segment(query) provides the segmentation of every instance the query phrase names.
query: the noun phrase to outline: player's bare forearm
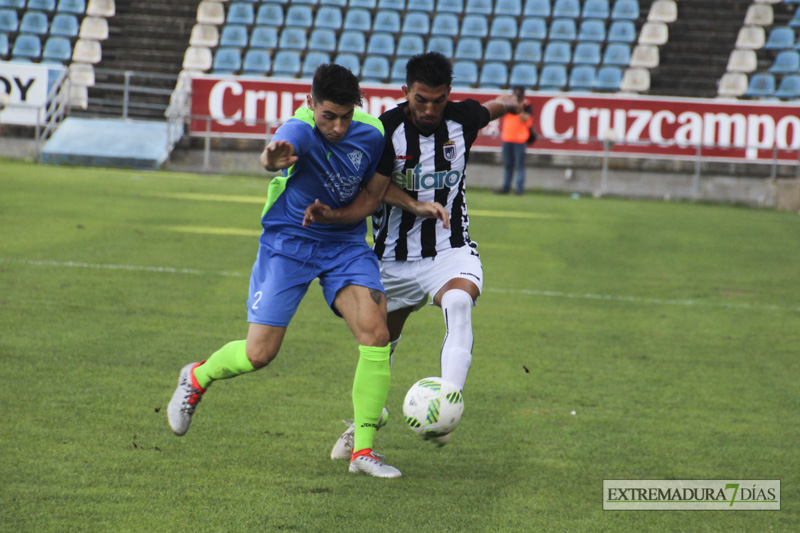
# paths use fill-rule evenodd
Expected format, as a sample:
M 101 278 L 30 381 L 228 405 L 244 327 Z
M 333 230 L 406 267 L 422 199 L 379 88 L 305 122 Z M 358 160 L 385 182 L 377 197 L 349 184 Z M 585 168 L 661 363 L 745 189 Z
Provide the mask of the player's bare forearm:
M 388 178 L 379 174 L 375 174 L 366 187 L 359 191 L 351 203 L 338 209 L 333 209 L 317 200 L 305 210 L 303 225 L 307 226 L 314 222 L 325 224 L 346 224 L 360 221 L 375 212 L 382 200 L 389 182 Z
M 442 221 L 444 229 L 449 229 L 449 214 L 445 208 L 438 202 L 419 202 L 413 198 L 393 183 L 390 183 L 383 199 L 384 203 L 406 210 L 421 218 L 434 218 Z
M 523 104 L 512 94 L 504 94 L 482 105 L 490 111 L 490 120 L 494 120 L 501 117 L 507 113 L 518 114 L 523 111 Z

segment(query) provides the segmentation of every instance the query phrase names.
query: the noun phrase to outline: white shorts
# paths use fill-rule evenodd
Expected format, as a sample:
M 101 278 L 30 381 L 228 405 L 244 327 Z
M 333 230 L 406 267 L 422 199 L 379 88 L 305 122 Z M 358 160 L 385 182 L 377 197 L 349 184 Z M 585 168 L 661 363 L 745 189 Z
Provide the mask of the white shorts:
M 441 252 L 435 257 L 412 261 L 380 261 L 381 278 L 387 299 L 387 308 L 389 312 L 410 307 L 415 311 L 420 309 L 427 303 L 429 294 L 431 298 L 447 283 L 452 279 L 463 278 L 473 282 L 482 292 L 483 280 L 483 271 L 479 256 L 466 246 Z

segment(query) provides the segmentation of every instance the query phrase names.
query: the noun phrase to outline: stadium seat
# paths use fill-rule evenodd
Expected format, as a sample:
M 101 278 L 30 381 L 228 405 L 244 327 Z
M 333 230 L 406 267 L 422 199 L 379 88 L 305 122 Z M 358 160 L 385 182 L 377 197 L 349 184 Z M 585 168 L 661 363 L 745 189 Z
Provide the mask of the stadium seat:
M 278 44 L 278 48 L 285 50 L 304 50 L 307 46 L 307 39 L 304 29 L 297 27 L 285 27 L 280 34 Z
M 19 28 L 19 19 L 16 11 L 9 9 L 0 9 L 0 32 L 9 33 L 16 33 Z
M 536 40 L 519 40 L 516 46 L 513 59 L 515 63 L 519 62 L 534 63 L 539 63 L 542 59 L 542 47 L 540 42 Z
M 618 42 L 633 43 L 636 39 L 636 29 L 634 23 L 628 20 L 615 20 L 610 25 L 607 36 L 607 41 L 612 42 Z
M 115 4 L 115 0 L 88 0 L 86 12 L 86 16 L 100 17 L 109 18 L 115 16 L 116 12 Z
M 211 68 L 213 61 L 212 53 L 208 47 L 194 46 L 189 46 L 185 53 L 182 67 L 184 70 L 195 71 L 206 71 Z M 73 50 L 73 60 L 75 60 L 75 53 Z
M 602 20 L 594 19 L 589 19 L 581 21 L 577 37 L 578 41 L 604 42 L 606 39 L 606 31 L 605 24 Z
M 782 99 L 790 99 L 792 100 L 800 98 L 800 74 L 791 74 L 783 77 L 780 82 L 778 87 L 775 92 L 775 96 Z
M 626 92 L 645 92 L 649 90 L 650 86 L 650 73 L 649 69 L 637 68 L 628 68 L 623 73 L 622 80 L 620 86 L 620 90 Z
M 277 48 L 278 44 L 278 28 L 271 26 L 256 26 L 251 33 L 249 46 L 252 48 L 265 49 L 271 50 Z
M 248 44 L 249 34 L 246 26 L 229 24 L 222 27 L 222 30 L 220 35 L 219 46 L 226 47 L 230 47 L 245 48 Z
M 468 87 L 476 84 L 478 80 L 478 66 L 474 61 L 464 60 L 456 60 L 453 65 L 453 87 Z
M 600 65 L 602 56 L 600 44 L 595 42 L 579 42 L 574 49 L 572 62 L 575 64 Z
M 42 54 L 42 60 L 51 60 L 62 63 L 66 63 L 69 62 L 72 56 L 72 45 L 67 37 L 53 36 L 46 40 Z
M 513 53 L 511 41 L 506 39 L 490 39 L 486 45 L 483 59 L 486 61 L 494 61 L 507 62 L 512 60 Z
M 768 35 L 764 48 L 768 50 L 780 50 L 793 48 L 795 41 L 795 34 L 793 29 L 787 26 L 778 26 L 773 28 L 772 28 Z
M 343 8 L 347 6 L 347 0 L 320 0 L 319 3 L 321 5 L 329 5 Z
M 362 54 L 366 51 L 366 38 L 363 32 L 349 30 L 341 33 L 338 43 L 337 50 L 339 52 Z
M 76 62 L 95 64 L 100 62 L 102 58 L 102 52 L 100 43 L 98 41 L 86 39 L 79 39 L 74 43 L 72 60 Z M 210 55 L 209 57 L 209 66 L 210 64 Z
M 241 70 L 242 64 L 241 52 L 238 48 L 228 47 L 219 47 L 214 54 L 214 60 L 212 66 L 212 72 L 217 73 L 235 73 Z
M 757 50 L 763 48 L 766 41 L 766 33 L 764 28 L 760 26 L 743 26 L 739 31 L 735 43 L 735 47 L 739 48 Z
M 291 4 L 293 2 L 297 4 L 307 4 L 311 6 L 315 6 L 318 4 L 318 0 L 287 0 L 286 2 L 287 4 Z M 255 0 L 244 0 L 247 1 L 257 1 Z
M 677 6 L 674 0 L 655 0 L 651 5 L 646 21 L 653 22 L 673 23 L 677 18 Z M 760 22 L 760 24 L 772 24 L 772 10 L 771 6 L 760 5 L 760 6 L 751 5 L 748 9 L 745 19 L 745 24 L 759 24 L 759 22 L 748 21 L 748 17 L 752 17 L 754 12 L 752 8 L 756 7 L 755 13 L 758 15 L 763 15 L 763 10 L 759 8 L 768 8 L 770 15 L 770 23 Z
M 342 66 L 349 69 L 355 76 L 360 76 L 361 65 L 358 56 L 351 54 L 338 54 L 334 59 L 334 63 Z
M 615 92 L 619 90 L 621 83 L 623 70 L 620 67 L 604 65 L 598 69 L 595 84 L 595 90 L 601 90 Z
M 422 36 L 417 34 L 401 34 L 397 42 L 396 51 L 396 57 L 408 57 L 419 54 L 424 52 L 425 45 Z
M 544 40 L 547 36 L 547 26 L 546 22 L 543 18 L 535 17 L 524 18 L 520 26 L 519 35 L 518 35 L 520 39 L 525 39 Z
M 392 83 L 406 83 L 406 66 L 408 59 L 406 58 L 398 58 L 393 61 L 391 70 L 390 75 L 390 79 Z
M 800 73 L 800 52 L 793 50 L 784 50 L 779 52 L 768 71 L 774 74 L 785 74 Z
M 551 41 L 546 45 L 543 57 L 544 63 L 555 64 L 569 64 L 571 61 L 571 48 L 569 43 L 560 41 Z
M 256 16 L 255 23 L 257 25 L 270 25 L 278 27 L 282 26 L 284 23 L 284 13 L 283 9 L 280 5 L 271 3 L 266 3 L 259 6 Z
M 506 64 L 501 62 L 485 62 L 481 68 L 478 85 L 482 88 L 500 88 L 506 86 L 508 82 L 508 72 Z
M 274 55 L 272 63 L 272 74 L 280 76 L 295 76 L 300 72 L 301 66 L 301 61 L 300 54 L 294 50 L 280 50 Z
M 586 0 L 582 8 L 581 17 L 584 19 L 600 19 L 604 20 L 609 18 L 610 14 L 609 0 Z
M 646 22 L 642 27 L 639 34 L 638 44 L 659 45 L 664 45 L 668 40 L 668 27 L 665 23 L 659 22 Z
M 406 6 L 406 10 L 411 11 L 420 11 L 428 13 L 433 13 L 435 6 L 435 0 L 408 0 Z
M 550 0 L 525 0 L 525 4 L 523 10 L 523 16 L 530 17 L 549 18 L 551 15 L 551 4 Z
M 255 9 L 253 3 L 241 2 L 234 2 L 229 4 L 228 11 L 226 17 L 226 23 L 229 24 L 253 25 L 255 21 Z
M 476 14 L 491 15 L 493 10 L 492 0 L 466 0 L 465 13 L 470 14 Z
M 555 65 L 551 64 L 543 66 L 539 78 L 539 90 L 560 90 L 566 87 L 568 80 L 567 68 L 563 65 Z
M 455 56 L 456 60 L 465 60 L 480 61 L 483 54 L 483 47 L 480 39 L 476 38 L 460 38 L 456 45 Z
M 750 78 L 747 90 L 745 96 L 753 98 L 771 97 L 775 97 L 775 89 L 776 85 L 775 78 L 771 73 L 756 73 Z
M 377 6 L 377 0 L 349 0 L 349 9 L 357 8 L 361 8 L 369 10 L 375 9 Z
M 402 32 L 405 34 L 411 33 L 416 34 L 427 35 L 430 31 L 430 20 L 427 13 L 419 12 L 407 12 L 405 15 L 402 27 Z
M 266 50 L 256 49 L 250 49 L 245 54 L 242 65 L 242 70 L 243 74 L 254 74 L 265 75 L 271 70 L 271 60 L 270 55 Z
M 6 8 L 16 10 L 23 10 L 26 6 L 26 0 L 2 0 L 0 3 L 0 8 Z
M 405 0 L 378 0 L 377 5 L 378 9 L 391 9 L 397 11 L 403 11 L 406 9 Z
M 340 8 L 332 6 L 322 6 L 317 9 L 314 24 L 315 28 L 327 28 L 335 30 L 341 29 L 343 22 L 342 12 Z
M 510 16 L 495 16 L 492 21 L 490 28 L 489 36 L 494 38 L 515 39 L 517 38 L 518 25 L 516 19 Z
M 377 32 L 370 35 L 366 50 L 369 55 L 381 55 L 390 57 L 395 55 L 395 38 L 390 34 L 381 32 Z
M 59 12 L 72 13 L 77 15 L 81 15 L 85 14 L 86 10 L 86 4 L 85 0 L 59 0 L 57 6 L 57 11 Z
M 304 5 L 290 5 L 286 13 L 284 21 L 284 26 L 289 27 L 310 28 L 313 23 L 313 14 L 310 6 Z
M 461 37 L 472 37 L 483 38 L 488 35 L 488 21 L 486 17 L 482 15 L 471 14 L 469 15 L 465 15 L 462 20 L 461 29 Z
M 594 89 L 596 82 L 596 71 L 594 66 L 588 65 L 577 65 L 571 68 L 568 83 L 568 89 L 572 91 L 590 91 Z
M 300 73 L 302 77 L 312 78 L 318 66 L 330 62 L 330 57 L 326 52 L 316 51 L 308 52 L 303 60 Z
M 72 63 L 69 67 L 69 78 L 73 85 L 76 85 L 86 87 L 94 86 L 96 79 L 93 65 L 77 63 Z
M 362 81 L 367 81 L 382 82 L 387 80 L 390 76 L 390 66 L 388 58 L 381 56 L 369 56 L 366 57 L 362 66 L 361 73 Z
M 555 0 L 552 9 L 552 17 L 557 18 L 563 17 L 566 18 L 579 18 L 580 16 L 581 8 L 579 0 Z
M 77 18 L 75 15 L 63 13 L 59 13 L 54 16 L 50 26 L 50 35 L 55 35 L 69 37 L 77 37 L 79 33 L 79 23 Z
M 108 20 L 103 17 L 86 16 L 80 24 L 79 37 L 98 40 L 106 40 L 109 36 L 109 31 Z
M 56 7 L 56 0 L 28 0 L 27 7 L 28 10 L 33 10 L 47 12 L 51 12 L 55 11 Z M 17 3 L 21 3 L 24 7 L 24 0 L 20 0 L 21 1 Z M 2 5 L 1 1 L 0 5 Z
M 333 30 L 326 28 L 317 28 L 312 31 L 308 40 L 308 50 L 312 51 L 316 50 L 317 51 L 332 52 L 336 50 L 337 42 L 336 34 Z
M 607 45 L 603 55 L 603 64 L 606 65 L 627 67 L 630 61 L 631 50 L 629 45 L 625 43 L 612 42 Z
M 522 13 L 522 0 L 498 0 L 495 4 L 494 12 L 495 16 L 506 15 L 514 17 L 519 17 Z
M 611 18 L 617 20 L 628 20 L 632 21 L 639 18 L 639 5 L 638 0 L 615 0 L 611 13 Z
M 561 18 L 559 19 L 555 19 L 551 22 L 548 34 L 549 40 L 574 41 L 577 37 L 577 32 L 575 20 L 570 18 Z
M 437 13 L 434 17 L 432 25 L 435 30 L 436 35 L 450 36 L 454 37 L 459 35 L 460 25 L 457 16 L 451 13 Z
M 437 0 L 436 5 L 436 12 L 450 12 L 460 14 L 464 12 L 464 5 L 463 0 Z
M 10 54 L 10 48 L 9 43 L 8 34 L 4 33 L 0 33 L 0 58 L 4 58 Z
M 535 65 L 528 63 L 515 63 L 511 71 L 509 78 L 509 85 L 513 87 L 521 86 L 525 88 L 531 88 L 535 87 L 538 81 L 538 73 Z
M 19 25 L 19 32 L 38 35 L 45 35 L 48 33 L 49 23 L 46 13 L 35 11 L 26 11 L 23 15 Z
M 793 16 L 788 22 L 788 26 L 795 28 L 800 28 L 800 9 L 796 9 Z
M 399 33 L 401 28 L 401 20 L 399 12 L 391 10 L 383 10 L 377 12 L 373 22 L 373 31 L 383 31 L 391 33 Z
M 360 8 L 351 8 L 346 12 L 343 24 L 343 29 L 347 30 L 370 31 L 372 27 L 372 18 L 368 10 Z
M 212 1 L 201 1 L 197 8 L 197 23 L 206 24 L 220 25 L 225 23 L 225 10 L 222 2 Z
M 734 49 L 730 54 L 726 69 L 727 72 L 745 72 L 747 73 L 755 71 L 757 67 L 757 55 L 754 50 L 744 49 Z
M 718 87 L 718 95 L 724 97 L 733 97 L 737 98 L 744 95 L 746 92 L 748 83 L 746 74 L 741 72 L 725 72 L 720 79 Z
M 660 61 L 659 47 L 654 45 L 643 45 L 639 44 L 633 49 L 629 66 L 633 67 L 648 68 L 648 69 L 655 68 L 659 65 Z
M 426 46 L 426 51 L 437 51 L 449 58 L 454 56 L 454 45 L 451 37 L 435 35 L 429 39 Z

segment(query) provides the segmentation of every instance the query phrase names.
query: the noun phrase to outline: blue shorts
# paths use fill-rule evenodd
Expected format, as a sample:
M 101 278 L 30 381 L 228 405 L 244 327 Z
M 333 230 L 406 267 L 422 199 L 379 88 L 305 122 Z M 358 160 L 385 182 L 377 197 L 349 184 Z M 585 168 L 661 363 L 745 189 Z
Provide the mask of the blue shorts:
M 349 285 L 357 285 L 385 292 L 380 279 L 380 272 L 377 258 L 365 241 L 351 242 L 324 242 L 279 232 L 275 234 L 262 235 L 259 251 L 251 274 L 248 304 L 248 322 L 266 325 L 284 327 L 288 326 L 311 282 L 318 277 L 326 301 L 337 316 L 341 316 L 332 304 L 339 290 Z

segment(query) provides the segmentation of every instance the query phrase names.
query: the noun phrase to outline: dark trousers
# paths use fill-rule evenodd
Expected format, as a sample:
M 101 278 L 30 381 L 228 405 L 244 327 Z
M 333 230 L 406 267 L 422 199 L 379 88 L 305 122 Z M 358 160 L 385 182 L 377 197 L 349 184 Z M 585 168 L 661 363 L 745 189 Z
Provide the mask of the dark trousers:
M 502 191 L 506 192 L 510 192 L 513 178 L 516 177 L 514 185 L 515 192 L 522 193 L 524 189 L 525 177 L 525 165 L 526 143 L 512 143 L 504 142 L 502 146 L 502 152 L 505 170 Z

